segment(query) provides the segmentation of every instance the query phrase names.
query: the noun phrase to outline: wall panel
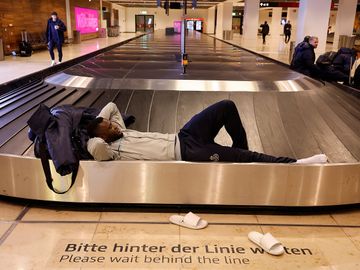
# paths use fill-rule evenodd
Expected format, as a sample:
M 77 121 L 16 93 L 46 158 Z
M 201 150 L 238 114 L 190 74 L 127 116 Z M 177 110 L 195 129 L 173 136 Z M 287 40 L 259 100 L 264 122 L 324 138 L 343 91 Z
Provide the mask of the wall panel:
M 25 30 L 30 34 L 34 33 L 38 34 L 46 31 L 46 21 L 50 18 L 50 13 L 55 10 L 66 25 L 66 5 L 65 0 L 22 0 L 10 1 L 0 0 L 0 36 L 3 40 L 5 53 L 9 54 L 13 51 L 18 49 L 19 42 L 21 41 L 21 31 Z M 95 9 L 100 11 L 100 2 L 96 0 L 89 2 L 89 0 L 70 0 L 71 22 L 71 28 L 75 31 L 75 18 L 74 7 L 81 7 Z M 83 34 L 81 39 L 84 40 L 98 37 L 98 33 Z M 99 17 L 99 27 L 100 25 L 100 15 Z M 64 36 L 68 36 L 66 32 Z M 104 2 L 105 6 L 108 3 Z
M 9 54 L 12 50 L 17 50 L 19 42 L 21 41 L 21 31 L 25 30 L 30 33 L 36 33 L 45 32 L 47 21 L 52 11 L 56 11 L 61 19 L 66 23 L 65 0 L 31 0 L 33 1 L 25 0 L 18 0 L 16 1 L 0 1 L 0 38 L 4 38 L 4 45 L 5 53 Z

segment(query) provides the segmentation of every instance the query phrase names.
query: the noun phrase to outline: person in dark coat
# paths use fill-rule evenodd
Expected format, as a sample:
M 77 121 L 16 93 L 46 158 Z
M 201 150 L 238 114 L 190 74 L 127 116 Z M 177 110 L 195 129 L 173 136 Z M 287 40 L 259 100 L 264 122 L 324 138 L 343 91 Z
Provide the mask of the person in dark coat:
M 263 40 L 263 44 L 267 43 L 266 42 L 266 37 L 269 33 L 270 29 L 269 30 L 269 26 L 266 20 L 263 25 L 262 23 L 260 26 L 261 30 L 262 29 L 261 31 Z
M 66 31 L 66 27 L 64 23 L 59 19 L 57 14 L 56 12 L 52 12 L 47 24 L 46 34 L 48 47 L 51 58 L 51 66 L 52 66 L 56 64 L 55 60 L 55 56 L 53 50 L 56 45 L 58 51 L 59 63 L 61 63 L 63 55 L 62 50 L 62 45 L 64 42 L 64 32 Z
M 289 19 L 286 24 L 285 23 L 284 27 L 285 43 L 288 43 L 290 40 L 291 34 L 292 24 L 291 26 Z
M 340 48 L 337 53 L 332 63 L 333 67 L 337 70 L 343 73 L 347 76 L 349 76 L 351 68 L 356 59 L 356 50 L 348 48 Z
M 298 44 L 297 45 L 294 49 L 293 58 L 292 56 L 291 66 L 293 66 L 293 62 L 296 57 L 296 56 L 300 50 L 300 48 L 302 48 L 305 44 L 303 43 L 309 43 L 310 36 L 305 36 L 303 40 L 303 41 Z
M 318 45 L 318 37 L 312 36 L 311 35 L 308 42 L 304 41 L 299 44 L 295 50 L 294 56 L 290 67 L 294 70 L 298 72 L 302 73 L 308 76 L 316 78 L 321 78 L 321 70 L 315 64 L 315 54 L 314 49 L 316 49 Z
M 350 70 L 355 60 L 356 51 L 354 49 L 346 48 L 341 48 L 336 52 L 328 52 L 323 55 L 329 54 L 329 64 L 325 60 L 325 64 L 319 62 L 320 56 L 317 61 L 317 64 L 322 71 L 322 76 L 324 80 L 329 81 L 333 81 L 342 82 L 346 84 L 350 84 Z M 332 58 L 331 55 L 335 55 Z

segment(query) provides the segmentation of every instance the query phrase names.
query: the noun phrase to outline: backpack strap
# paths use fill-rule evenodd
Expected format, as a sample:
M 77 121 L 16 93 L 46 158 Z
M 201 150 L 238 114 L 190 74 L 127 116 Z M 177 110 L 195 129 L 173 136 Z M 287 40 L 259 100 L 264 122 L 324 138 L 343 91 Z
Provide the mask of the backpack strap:
M 71 184 L 69 188 L 65 191 L 60 192 L 56 190 L 53 186 L 53 181 L 51 173 L 49 161 L 47 156 L 47 152 L 46 143 L 40 140 L 39 145 L 39 153 L 43 169 L 46 179 L 47 186 L 54 192 L 57 194 L 64 194 L 70 190 L 74 184 L 76 179 L 79 167 L 79 163 L 77 163 L 75 168 L 72 174 Z

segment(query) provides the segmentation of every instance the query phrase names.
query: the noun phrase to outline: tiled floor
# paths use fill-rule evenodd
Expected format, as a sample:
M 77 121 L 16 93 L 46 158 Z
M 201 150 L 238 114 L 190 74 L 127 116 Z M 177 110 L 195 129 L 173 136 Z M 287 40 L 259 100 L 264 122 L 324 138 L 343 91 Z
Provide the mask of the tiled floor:
M 359 207 L 330 214 L 291 215 L 247 214 L 200 214 L 201 217 L 209 221 L 209 226 L 203 230 L 191 230 L 173 225 L 168 222 L 168 217 L 176 212 L 160 213 L 121 211 L 96 211 L 62 210 L 21 205 L 0 200 L 0 269 L 177 269 L 248 269 L 287 270 L 291 269 L 346 270 L 360 270 L 360 211 Z M 286 248 L 286 253 L 278 258 L 264 253 L 247 239 L 247 233 L 255 230 L 263 233 L 270 232 L 280 240 Z
M 10 56 L 6 56 L 5 61 L 0 61 L 0 84 L 4 83 L 29 74 L 42 70 L 50 66 L 50 57 L 48 51 L 45 50 L 36 52 L 30 57 Z M 121 33 L 121 35 L 117 37 L 100 38 L 83 41 L 79 44 L 75 44 L 65 45 L 63 48 L 63 56 L 64 54 L 63 62 L 92 52 L 112 45 L 134 37 L 139 34 L 133 33 Z M 56 59 L 57 61 L 57 53 L 56 49 L 54 50 Z
M 237 45 L 249 50 L 287 64 L 289 64 L 290 54 L 290 43 L 285 43 L 283 37 L 276 38 L 269 36 L 267 38 L 266 44 L 262 44 L 262 38 L 259 36 L 255 42 L 251 42 L 247 40 L 244 40 L 240 34 L 234 34 L 232 40 L 227 40 L 227 42 Z M 330 51 L 333 50 L 332 44 L 328 43 L 326 46 L 326 51 Z M 314 52 L 317 53 L 317 58 L 320 54 L 316 51 Z

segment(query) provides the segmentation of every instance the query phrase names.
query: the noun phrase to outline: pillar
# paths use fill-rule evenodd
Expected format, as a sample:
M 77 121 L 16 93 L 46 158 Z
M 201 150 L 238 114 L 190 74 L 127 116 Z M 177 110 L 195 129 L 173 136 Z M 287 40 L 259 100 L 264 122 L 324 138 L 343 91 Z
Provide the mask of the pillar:
M 256 41 L 257 39 L 259 24 L 259 8 L 260 0 L 245 0 L 244 14 L 243 27 L 243 35 L 244 39 Z
M 347 35 L 349 36 L 353 34 L 354 20 L 355 20 L 357 4 L 358 0 L 340 0 L 339 3 L 336 19 L 335 30 L 334 41 L 333 46 L 333 50 L 338 50 L 339 36 L 342 35 Z
M 100 9 L 100 25 L 102 23 L 103 19 L 102 3 L 102 0 L 99 1 Z
M 283 32 L 283 26 L 281 25 L 282 11 L 282 7 L 272 8 L 272 19 L 270 25 L 270 34 L 272 38 L 279 38 L 281 33 Z
M 317 51 L 318 54 L 325 52 L 326 46 L 328 23 L 330 14 L 331 4 L 331 0 L 300 0 L 299 12 L 298 13 L 297 28 L 296 43 L 301 42 L 306 35 L 315 36 L 319 37 L 319 43 Z
M 233 6 L 233 2 L 224 2 L 217 5 L 217 18 L 216 33 L 216 37 L 221 38 L 222 38 L 224 29 L 225 30 L 232 30 L 232 18 Z
M 216 10 L 215 6 L 208 9 L 208 14 L 206 28 L 206 33 L 213 34 L 215 33 L 215 10 Z
M 66 20 L 67 34 L 69 39 L 72 38 L 73 38 L 73 34 L 71 24 L 71 15 L 70 0 L 66 0 L 65 4 L 66 16 Z

